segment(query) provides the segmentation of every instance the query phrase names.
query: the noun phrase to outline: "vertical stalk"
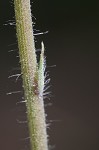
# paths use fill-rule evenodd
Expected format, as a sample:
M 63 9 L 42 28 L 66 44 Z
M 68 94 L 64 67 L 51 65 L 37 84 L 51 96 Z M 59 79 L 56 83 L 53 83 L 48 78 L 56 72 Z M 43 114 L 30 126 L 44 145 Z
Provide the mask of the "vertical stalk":
M 24 94 L 26 102 L 27 114 L 28 123 L 30 138 L 31 150 L 48 150 L 46 127 L 46 123 L 45 116 L 43 98 L 44 78 L 44 46 L 42 42 L 42 51 L 40 56 L 40 60 L 39 65 L 37 62 L 35 50 L 35 46 L 33 33 L 32 24 L 31 11 L 30 4 L 30 0 L 14 0 L 15 13 L 16 23 L 16 27 L 18 43 L 20 60 L 21 66 L 22 79 L 23 79 Z

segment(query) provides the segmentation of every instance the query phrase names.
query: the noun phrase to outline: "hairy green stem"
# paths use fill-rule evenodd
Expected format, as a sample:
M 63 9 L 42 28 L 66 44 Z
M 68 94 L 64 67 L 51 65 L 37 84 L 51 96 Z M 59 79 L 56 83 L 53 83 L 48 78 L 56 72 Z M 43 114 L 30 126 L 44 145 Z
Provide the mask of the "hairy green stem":
M 31 150 L 48 150 L 48 145 L 46 129 L 46 122 L 44 108 L 43 96 L 44 80 L 44 46 L 42 42 L 42 51 L 40 56 L 40 60 L 39 65 L 37 62 L 35 50 L 35 46 L 33 34 L 32 23 L 31 15 L 30 0 L 14 0 L 15 13 L 16 23 L 16 27 L 18 43 L 20 60 L 21 66 L 22 78 L 23 80 L 24 94 L 26 102 L 27 114 L 28 123 L 30 138 Z

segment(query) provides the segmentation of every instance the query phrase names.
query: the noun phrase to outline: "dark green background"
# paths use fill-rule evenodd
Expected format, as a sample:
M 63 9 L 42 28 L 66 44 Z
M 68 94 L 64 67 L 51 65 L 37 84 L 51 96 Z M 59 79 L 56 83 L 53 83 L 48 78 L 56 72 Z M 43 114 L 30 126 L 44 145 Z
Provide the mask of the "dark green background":
M 55 68 L 47 67 L 47 71 L 50 71 L 50 75 L 51 81 L 50 85 L 52 85 L 49 91 L 52 91 L 52 96 L 50 101 L 46 100 L 45 99 L 45 103 L 54 103 L 50 108 L 50 106 L 46 107 L 46 111 L 48 114 L 48 120 L 61 120 L 52 123 L 48 132 L 50 136 L 49 139 L 51 145 L 55 145 L 55 150 L 99 150 L 99 2 L 86 0 L 73 0 L 69 1 L 63 0 L 37 0 L 39 1 L 34 0 L 32 4 L 32 11 L 37 20 L 33 19 L 35 22 L 35 29 L 39 29 L 41 32 L 48 31 L 50 33 L 43 35 L 34 37 L 37 39 L 36 47 L 40 49 L 40 43 L 43 39 L 46 48 L 47 64 L 48 66 L 55 65 L 57 66 Z M 24 120 L 25 116 L 23 110 L 25 107 L 21 105 L 16 106 L 16 102 L 21 101 L 21 94 L 15 94 L 7 97 L 5 93 L 21 89 L 21 80 L 14 84 L 14 79 L 12 80 L 8 79 L 8 76 L 16 72 L 10 71 L 15 67 L 19 66 L 18 58 L 16 58 L 17 52 L 8 53 L 9 50 L 17 48 L 17 45 L 9 46 L 11 44 L 15 43 L 16 39 L 15 26 L 4 25 L 9 20 L 13 19 L 14 15 L 13 5 L 13 1 L 9 0 L 0 0 L 0 47 L 1 51 L 0 56 L 0 121 L 0 150 L 28 150 L 29 140 L 19 140 L 28 136 L 26 125 L 18 124 L 15 119 Z

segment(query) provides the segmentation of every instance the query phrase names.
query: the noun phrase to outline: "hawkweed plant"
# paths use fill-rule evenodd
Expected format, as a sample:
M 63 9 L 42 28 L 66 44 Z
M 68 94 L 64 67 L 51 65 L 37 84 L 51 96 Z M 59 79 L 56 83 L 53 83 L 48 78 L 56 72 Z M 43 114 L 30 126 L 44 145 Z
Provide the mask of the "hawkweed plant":
M 48 150 L 48 144 L 46 128 L 46 120 L 44 108 L 43 94 L 44 86 L 45 82 L 44 84 L 45 77 L 44 76 L 45 66 L 44 49 L 44 45 L 42 41 L 41 46 L 42 46 L 39 63 L 37 61 L 35 49 L 35 45 L 33 32 L 33 28 L 32 23 L 33 25 L 31 14 L 30 0 L 14 0 L 15 17 L 16 21 L 16 27 L 17 39 L 18 43 L 19 53 L 21 68 L 22 79 L 23 81 L 24 94 L 26 105 L 27 112 L 27 116 L 29 132 L 31 148 L 31 150 Z

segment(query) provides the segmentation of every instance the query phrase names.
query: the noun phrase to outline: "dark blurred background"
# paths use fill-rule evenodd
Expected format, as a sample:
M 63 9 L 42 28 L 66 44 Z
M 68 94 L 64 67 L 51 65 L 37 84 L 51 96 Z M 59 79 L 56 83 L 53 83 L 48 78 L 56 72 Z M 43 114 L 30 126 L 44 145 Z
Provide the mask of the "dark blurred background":
M 68 1 L 64 0 L 58 1 L 60 0 L 37 0 L 31 0 L 32 10 L 33 16 L 34 14 L 33 20 L 35 23 L 34 29 L 40 30 L 40 32 L 44 32 L 49 31 L 49 33 L 41 35 L 35 36 L 36 44 L 36 48 L 40 48 L 40 42 L 44 41 L 45 46 L 46 50 L 47 64 L 47 70 L 49 73 L 51 80 L 50 84 L 51 88 L 48 90 L 52 92 L 51 100 L 46 99 L 45 102 L 47 104 L 52 103 L 52 106 L 46 106 L 46 112 L 48 115 L 47 119 L 51 124 L 48 130 L 49 138 L 49 143 L 54 150 L 99 150 L 99 2 L 90 0 L 75 0 Z M 12 25 L 14 21 L 14 17 L 13 0 L 1 0 L 0 5 L 0 47 L 1 51 L 0 58 L 0 124 L 0 150 L 29 150 L 29 142 L 27 124 L 21 123 L 17 120 L 24 121 L 26 118 L 25 105 L 16 103 L 22 100 L 22 93 L 9 95 L 5 94 L 12 91 L 18 91 L 22 89 L 22 84 L 19 77 L 18 82 L 15 82 L 15 78 L 11 79 L 8 79 L 8 75 L 9 76 L 16 73 L 20 73 L 19 64 L 18 51 L 10 52 L 8 51 L 17 49 L 17 42 L 16 38 L 15 25 Z M 49 67 L 55 65 L 57 67 Z M 39 31 L 35 31 L 36 34 Z

